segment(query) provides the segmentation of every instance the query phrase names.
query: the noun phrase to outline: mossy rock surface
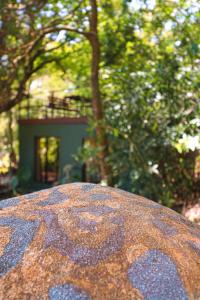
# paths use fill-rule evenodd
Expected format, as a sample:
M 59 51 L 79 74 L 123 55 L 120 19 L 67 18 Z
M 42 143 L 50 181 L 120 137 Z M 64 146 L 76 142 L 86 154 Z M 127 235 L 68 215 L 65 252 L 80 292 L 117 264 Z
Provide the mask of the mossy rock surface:
M 88 183 L 75 183 L 60 186 L 31 194 L 6 200 L 0 201 L 0 299 L 40 299 L 61 300 L 66 299 L 146 299 L 155 300 L 200 299 L 200 227 L 188 221 L 184 217 L 169 209 L 149 200 L 121 190 Z

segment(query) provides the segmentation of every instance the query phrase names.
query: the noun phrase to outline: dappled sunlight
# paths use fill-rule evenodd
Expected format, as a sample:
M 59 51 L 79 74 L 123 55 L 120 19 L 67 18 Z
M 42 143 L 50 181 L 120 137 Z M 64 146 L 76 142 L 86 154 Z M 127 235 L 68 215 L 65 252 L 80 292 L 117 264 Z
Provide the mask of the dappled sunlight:
M 199 201 L 199 159 L 200 155 L 199 120 L 199 3 L 195 0 L 173 1 L 158 1 L 150 0 L 97 2 L 68 0 L 64 1 L 25 2 L 17 1 L 2 4 L 1 11 L 2 19 L 0 24 L 2 31 L 2 37 L 0 53 L 0 170 L 1 182 L 5 182 L 9 190 L 21 194 L 39 189 L 75 181 L 90 181 L 104 185 L 112 185 L 150 198 L 180 211 L 185 207 L 193 205 Z M 52 146 L 52 139 L 60 142 Z

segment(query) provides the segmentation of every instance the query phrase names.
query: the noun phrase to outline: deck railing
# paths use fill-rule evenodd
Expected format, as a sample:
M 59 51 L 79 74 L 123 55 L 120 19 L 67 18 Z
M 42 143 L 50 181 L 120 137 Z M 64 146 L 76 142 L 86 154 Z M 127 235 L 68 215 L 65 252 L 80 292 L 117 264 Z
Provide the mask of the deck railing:
M 88 116 L 91 112 L 91 104 L 89 99 L 76 96 L 69 96 L 61 99 L 52 95 L 48 98 L 48 102 L 42 105 L 40 104 L 32 105 L 30 100 L 28 100 L 22 104 L 18 108 L 18 120 L 25 119 L 36 119 L 59 118 L 77 118 L 84 117 Z

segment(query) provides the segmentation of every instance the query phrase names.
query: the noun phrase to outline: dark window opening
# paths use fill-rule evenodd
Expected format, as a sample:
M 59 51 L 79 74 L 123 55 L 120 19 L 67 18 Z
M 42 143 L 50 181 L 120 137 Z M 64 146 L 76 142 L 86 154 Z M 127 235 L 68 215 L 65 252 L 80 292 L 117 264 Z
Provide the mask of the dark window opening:
M 36 160 L 35 176 L 37 181 L 45 183 L 52 183 L 58 180 L 59 164 L 59 148 L 60 142 L 59 138 L 55 137 L 37 137 L 36 139 L 36 143 L 35 154 Z

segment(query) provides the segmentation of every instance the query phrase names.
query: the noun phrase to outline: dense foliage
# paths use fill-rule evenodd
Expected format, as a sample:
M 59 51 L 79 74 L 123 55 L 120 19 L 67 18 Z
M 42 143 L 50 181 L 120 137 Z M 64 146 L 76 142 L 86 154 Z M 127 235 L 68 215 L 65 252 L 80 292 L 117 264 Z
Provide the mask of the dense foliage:
M 194 0 L 168 1 L 152 1 L 140 0 L 136 1 L 114 0 L 110 1 L 103 0 L 99 2 L 99 32 L 101 47 L 100 82 L 104 111 L 103 125 L 109 138 L 109 153 L 107 160 L 111 168 L 114 185 L 157 200 L 161 200 L 164 204 L 171 205 L 175 200 L 184 202 L 195 201 L 199 200 L 199 154 L 200 142 L 199 138 L 200 116 L 199 92 L 200 88 L 199 55 L 199 41 L 200 33 L 199 19 L 200 15 L 198 1 Z M 90 1 L 84 1 L 76 2 L 67 0 L 57 1 L 40 1 L 40 5 L 34 5 L 29 1 L 10 1 L 1 1 L 2 19 L 1 24 L 6 24 L 5 29 L 1 25 L 3 46 L 0 72 L 1 102 L 9 102 L 11 98 L 15 100 L 18 95 L 20 84 L 23 84 L 23 89 L 18 100 L 23 101 L 30 83 L 35 80 L 51 74 L 59 74 L 58 85 L 68 92 L 85 97 L 91 97 L 90 83 L 90 72 L 91 50 L 88 42 L 84 35 L 80 35 L 78 31 L 87 31 L 88 27 L 90 8 Z M 87 160 L 90 155 L 96 156 L 99 149 L 93 149 L 90 145 L 83 150 L 81 156 L 83 160 Z M 93 117 L 90 122 L 91 136 L 96 125 L 96 121 Z M 20 2 L 23 8 L 19 14 L 14 10 Z M 11 9 L 9 24 L 6 19 L 7 13 L 5 5 L 7 10 Z M 27 49 L 25 56 L 23 49 L 27 45 L 36 45 Z M 75 30 L 63 30 L 66 25 Z M 11 51 L 14 45 L 18 51 Z M 48 33 L 42 34 L 48 28 Z M 37 44 L 30 44 L 37 40 Z M 62 84 L 59 83 L 62 75 Z
M 170 205 L 174 200 L 191 201 L 198 201 L 199 193 L 199 173 L 197 169 L 198 161 L 200 113 L 199 90 L 199 22 L 199 13 L 197 5 L 194 1 L 182 1 L 178 3 L 158 1 L 156 6 L 150 7 L 144 5 L 135 12 L 134 7 L 127 9 L 125 18 L 123 12 L 116 17 L 115 23 L 117 27 L 113 26 L 106 30 L 107 35 L 103 37 L 108 39 L 111 44 L 104 48 L 105 66 L 102 71 L 102 84 L 105 94 L 106 119 L 112 133 L 111 154 L 110 158 L 116 183 L 120 186 L 137 193 L 142 194 L 154 199 L 160 199 L 164 203 Z

